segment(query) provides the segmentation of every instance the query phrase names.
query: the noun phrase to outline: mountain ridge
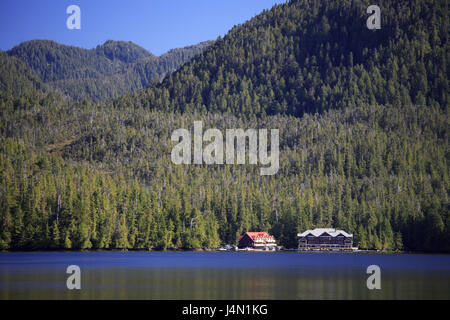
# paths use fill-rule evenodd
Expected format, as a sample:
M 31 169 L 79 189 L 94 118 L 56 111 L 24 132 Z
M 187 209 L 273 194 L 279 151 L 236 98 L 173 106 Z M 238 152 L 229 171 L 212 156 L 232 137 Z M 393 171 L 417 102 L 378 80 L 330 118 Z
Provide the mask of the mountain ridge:
M 172 50 L 158 57 L 149 52 L 145 49 L 129 41 L 121 41 L 109 40 L 93 49 L 85 49 L 74 46 L 63 45 L 51 40 L 30 40 L 16 46 L 6 52 L 9 56 L 18 58 L 31 68 L 50 89 L 57 90 L 62 94 L 76 100 L 89 98 L 95 102 L 111 98 L 146 87 L 153 81 L 159 81 L 195 55 L 210 45 L 213 41 L 206 41 L 198 44 Z

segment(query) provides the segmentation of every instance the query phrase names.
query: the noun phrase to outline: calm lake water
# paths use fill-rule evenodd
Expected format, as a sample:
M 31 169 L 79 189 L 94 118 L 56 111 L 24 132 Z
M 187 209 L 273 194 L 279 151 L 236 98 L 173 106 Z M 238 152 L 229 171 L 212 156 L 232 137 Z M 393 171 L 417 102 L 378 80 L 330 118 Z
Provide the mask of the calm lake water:
M 311 253 L 281 252 L 273 253 L 251 252 L 35 252 L 31 253 L 0 253 L 0 299 L 450 299 L 450 255 L 395 254 L 331 253 Z M 66 286 L 66 268 L 70 265 L 78 265 L 81 269 L 81 290 L 68 290 Z M 368 276 L 367 267 L 375 264 L 381 268 L 381 290 L 368 290 L 366 284 Z

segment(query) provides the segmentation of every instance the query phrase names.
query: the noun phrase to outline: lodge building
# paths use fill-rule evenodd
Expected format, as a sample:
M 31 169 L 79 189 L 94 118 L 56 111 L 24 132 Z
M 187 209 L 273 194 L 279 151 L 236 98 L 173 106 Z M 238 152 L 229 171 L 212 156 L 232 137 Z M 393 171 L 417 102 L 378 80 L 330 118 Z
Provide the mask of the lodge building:
M 238 244 L 238 249 L 251 248 L 256 249 L 275 250 L 277 247 L 274 237 L 270 235 L 266 232 L 247 232 L 239 237 Z
M 332 228 L 318 228 L 306 231 L 298 234 L 298 249 L 307 251 L 312 250 L 352 250 L 353 240 L 353 235 L 341 230 L 339 230 Z

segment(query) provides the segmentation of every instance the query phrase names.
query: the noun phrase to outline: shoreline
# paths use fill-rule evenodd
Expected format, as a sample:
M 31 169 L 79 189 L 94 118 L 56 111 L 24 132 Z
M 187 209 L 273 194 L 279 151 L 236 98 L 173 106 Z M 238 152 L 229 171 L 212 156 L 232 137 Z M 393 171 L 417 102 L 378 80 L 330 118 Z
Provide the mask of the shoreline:
M 100 252 L 168 252 L 166 253 L 175 252 L 209 252 L 213 253 L 224 252 L 237 252 L 260 253 L 300 253 L 329 254 L 341 253 L 352 254 L 417 254 L 434 255 L 438 254 L 443 255 L 450 255 L 450 252 L 435 252 L 413 251 L 386 251 L 366 249 L 365 250 L 361 249 L 354 251 L 333 251 L 329 250 L 317 251 L 308 251 L 293 249 L 267 250 L 220 250 L 216 248 L 212 249 L 208 248 L 184 249 L 180 248 L 173 248 L 169 249 L 164 249 L 160 250 L 154 249 L 45 249 L 23 250 L 0 250 L 0 253 L 27 253 L 50 252 L 93 252 L 91 253 Z

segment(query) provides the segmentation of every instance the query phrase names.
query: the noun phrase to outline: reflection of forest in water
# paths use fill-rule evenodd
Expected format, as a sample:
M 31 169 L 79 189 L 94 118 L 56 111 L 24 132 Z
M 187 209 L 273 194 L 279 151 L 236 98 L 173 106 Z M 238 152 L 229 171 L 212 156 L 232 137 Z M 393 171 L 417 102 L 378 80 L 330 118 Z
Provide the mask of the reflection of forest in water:
M 450 256 L 423 255 L 338 254 L 266 253 L 185 253 L 103 252 L 65 253 L 25 253 L 15 254 L 5 253 L 0 255 L 0 299 L 446 299 L 450 298 Z M 68 265 L 79 263 L 81 270 L 81 290 L 67 290 L 66 285 L 67 275 L 64 270 Z M 368 276 L 365 268 L 377 261 L 381 269 L 381 290 L 368 290 L 366 284 Z

